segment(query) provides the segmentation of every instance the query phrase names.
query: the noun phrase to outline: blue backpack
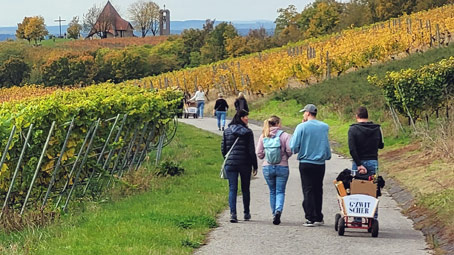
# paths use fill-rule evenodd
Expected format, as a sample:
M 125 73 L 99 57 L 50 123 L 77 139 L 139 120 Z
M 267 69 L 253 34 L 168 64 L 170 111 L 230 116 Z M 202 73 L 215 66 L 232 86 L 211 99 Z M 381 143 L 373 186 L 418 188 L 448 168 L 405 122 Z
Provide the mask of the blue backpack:
M 280 135 L 284 132 L 281 130 L 279 130 L 274 137 L 270 138 L 266 137 L 263 139 L 263 143 L 265 151 L 265 158 L 269 164 L 278 164 L 280 163 L 282 159 L 281 154 L 281 150 Z

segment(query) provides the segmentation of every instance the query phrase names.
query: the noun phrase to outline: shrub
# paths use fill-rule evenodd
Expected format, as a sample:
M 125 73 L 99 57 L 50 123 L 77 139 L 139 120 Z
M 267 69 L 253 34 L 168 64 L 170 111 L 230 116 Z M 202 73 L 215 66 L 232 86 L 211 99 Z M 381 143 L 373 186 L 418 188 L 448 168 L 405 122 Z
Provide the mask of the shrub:
M 163 177 L 170 176 L 178 176 L 183 174 L 184 172 L 184 168 L 180 167 L 178 163 L 170 161 L 163 161 L 156 169 L 156 170 L 155 174 L 158 176 L 165 176 Z

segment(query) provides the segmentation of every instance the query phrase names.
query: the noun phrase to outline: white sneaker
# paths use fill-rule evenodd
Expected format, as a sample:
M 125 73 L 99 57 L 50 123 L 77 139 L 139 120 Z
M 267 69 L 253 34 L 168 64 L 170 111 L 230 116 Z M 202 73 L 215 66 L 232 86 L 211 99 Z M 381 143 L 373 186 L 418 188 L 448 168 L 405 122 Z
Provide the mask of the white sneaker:
M 320 226 L 324 225 L 324 221 L 323 220 L 319 222 L 315 221 L 314 224 L 316 226 Z
M 304 224 L 303 222 L 303 226 L 308 227 L 314 227 L 315 226 L 314 222 L 307 220 Z

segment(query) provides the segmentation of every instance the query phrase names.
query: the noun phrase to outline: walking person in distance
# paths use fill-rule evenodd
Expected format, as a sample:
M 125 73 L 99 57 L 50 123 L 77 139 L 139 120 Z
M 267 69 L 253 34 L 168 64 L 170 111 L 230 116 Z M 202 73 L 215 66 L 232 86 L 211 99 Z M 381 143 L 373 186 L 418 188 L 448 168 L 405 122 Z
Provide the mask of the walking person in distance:
M 280 224 L 281 220 L 280 220 L 284 205 L 286 185 L 289 175 L 288 159 L 292 154 L 290 143 L 291 135 L 281 130 L 281 119 L 276 116 L 272 116 L 264 121 L 264 125 L 263 130 L 256 147 L 256 152 L 259 159 L 264 159 L 263 164 L 263 175 L 269 187 L 270 193 L 270 204 L 273 217 L 273 224 L 278 225 Z
M 255 152 L 254 136 L 252 130 L 248 128 L 248 112 L 243 110 L 236 114 L 223 134 L 223 137 L 221 145 L 221 151 L 224 158 L 230 149 L 231 149 L 229 156 L 226 160 L 225 167 L 229 184 L 229 204 L 231 217 L 229 222 L 234 223 L 238 222 L 236 205 L 237 201 L 238 177 L 241 179 L 241 187 L 243 198 L 244 216 L 244 220 L 247 221 L 251 219 L 250 208 L 250 183 L 252 173 L 255 177 L 257 173 L 257 158 Z
M 248 112 L 249 112 L 248 104 L 243 92 L 240 92 L 234 103 L 234 104 L 236 111 L 237 112 L 241 112 L 239 111 L 244 110 Z
M 310 227 L 324 224 L 322 211 L 323 191 L 323 181 L 325 173 L 325 161 L 331 158 L 330 146 L 328 136 L 329 126 L 325 123 L 316 119 L 317 113 L 317 108 L 312 104 L 308 104 L 299 112 L 303 112 L 303 120 L 296 128 L 290 143 L 290 146 L 293 153 L 298 153 L 299 167 L 301 181 L 304 199 L 302 204 L 307 221 L 302 225 Z
M 219 130 L 220 130 L 224 131 L 226 115 L 227 115 L 227 111 L 229 107 L 226 101 L 223 97 L 223 95 L 224 94 L 220 93 L 218 94 L 218 98 L 215 103 L 214 110 L 214 115 L 216 116 L 217 120 L 218 131 Z
M 203 91 L 201 85 L 200 87 L 199 85 L 198 90 L 195 94 L 189 101 L 196 100 L 197 104 L 198 113 L 197 113 L 200 118 L 203 118 L 205 101 L 205 94 Z

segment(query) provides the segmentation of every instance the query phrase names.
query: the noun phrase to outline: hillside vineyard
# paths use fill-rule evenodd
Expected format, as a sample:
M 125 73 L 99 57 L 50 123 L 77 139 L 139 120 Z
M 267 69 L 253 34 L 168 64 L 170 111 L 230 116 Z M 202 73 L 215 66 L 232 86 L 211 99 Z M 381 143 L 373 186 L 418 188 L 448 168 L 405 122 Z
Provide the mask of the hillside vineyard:
M 178 87 L 184 90 L 192 91 L 198 86 L 202 86 L 205 90 L 216 89 L 225 93 L 233 93 L 239 91 L 248 91 L 252 93 L 268 93 L 286 87 L 289 77 L 294 77 L 304 82 L 317 81 L 339 75 L 350 69 L 355 70 L 375 63 L 389 60 L 394 58 L 401 53 L 411 53 L 425 50 L 430 47 L 448 44 L 451 40 L 451 34 L 454 28 L 454 5 L 448 5 L 432 10 L 424 11 L 364 27 L 347 30 L 340 33 L 314 39 L 305 40 L 292 45 L 273 49 L 260 53 L 237 58 L 229 59 L 196 68 L 180 70 L 134 81 L 131 83 L 150 88 Z

